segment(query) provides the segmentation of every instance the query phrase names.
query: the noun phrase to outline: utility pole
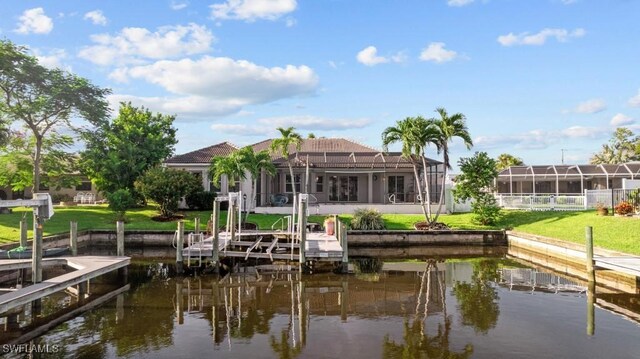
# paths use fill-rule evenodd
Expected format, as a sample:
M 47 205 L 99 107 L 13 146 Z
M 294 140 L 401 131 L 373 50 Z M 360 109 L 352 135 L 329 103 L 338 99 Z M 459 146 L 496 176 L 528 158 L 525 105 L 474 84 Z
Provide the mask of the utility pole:
M 567 152 L 567 149 L 561 149 L 561 154 L 562 152 L 561 159 L 561 164 L 565 165 L 564 164 L 564 154 L 566 150 Z

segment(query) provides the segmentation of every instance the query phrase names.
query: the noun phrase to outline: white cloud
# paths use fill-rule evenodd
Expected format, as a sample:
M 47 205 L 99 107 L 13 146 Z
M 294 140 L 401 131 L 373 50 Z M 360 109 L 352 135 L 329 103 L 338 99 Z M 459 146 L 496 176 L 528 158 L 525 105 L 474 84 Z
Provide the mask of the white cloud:
M 632 107 L 640 107 L 640 90 L 639 90 L 637 95 L 636 95 L 632 97 L 628 100 L 628 104 Z
M 546 28 L 535 34 L 530 34 L 527 32 L 516 34 L 510 33 L 506 35 L 502 35 L 497 38 L 497 41 L 503 46 L 526 45 L 543 45 L 548 38 L 554 38 L 559 42 L 566 42 L 572 38 L 578 38 L 583 36 L 587 33 L 584 29 L 578 28 L 572 31 L 569 31 L 565 29 L 560 29 Z
M 374 66 L 381 63 L 385 63 L 389 62 L 389 59 L 377 55 L 377 48 L 374 46 L 369 46 L 359 52 L 356 57 L 357 61 L 367 66 Z
M 577 126 L 574 126 L 563 129 L 550 131 L 537 129 L 522 133 L 509 135 L 481 136 L 474 138 L 474 148 L 481 149 L 505 148 L 528 149 L 545 149 L 553 144 L 568 140 L 566 138 L 575 139 L 598 139 L 608 137 L 610 133 L 609 129 L 592 127 Z
M 568 5 L 573 4 L 577 2 L 577 0 L 561 0 L 559 1 L 565 5 Z
M 271 128 L 278 127 L 288 127 L 292 126 L 298 129 L 313 130 L 322 130 L 326 131 L 351 129 L 358 128 L 365 128 L 373 122 L 369 119 L 365 118 L 355 119 L 339 119 L 319 117 L 307 115 L 305 116 L 290 116 L 266 118 L 259 119 L 258 122 Z
M 281 99 L 310 94 L 317 90 L 318 78 L 312 69 L 306 66 L 265 67 L 243 60 L 234 60 L 229 58 L 206 56 L 198 60 L 184 59 L 177 61 L 164 60 L 148 65 L 117 69 L 109 76 L 113 79 L 122 82 L 131 78 L 140 79 L 159 86 L 176 96 L 137 98 L 133 100 L 134 96 L 121 95 L 135 102 L 157 110 L 172 113 L 178 113 L 190 116 L 219 116 L 238 112 L 246 105 L 267 103 Z
M 109 79 L 116 82 L 125 83 L 129 82 L 128 73 L 128 68 L 124 67 L 120 67 L 112 71 L 108 76 Z
M 94 25 L 99 25 L 106 26 L 107 24 L 107 19 L 104 15 L 101 10 L 96 10 L 85 13 L 85 14 L 83 18 L 86 20 L 90 20 Z
M 460 7 L 468 5 L 474 2 L 474 0 L 447 0 L 447 5 L 449 6 L 456 7 Z
M 635 123 L 635 122 L 632 118 L 621 113 L 619 113 L 612 117 L 612 118 L 610 122 L 611 126 L 616 127 L 627 125 Z
M 183 1 L 181 2 L 173 0 L 170 5 L 170 8 L 173 10 L 181 10 L 185 8 L 189 5 L 189 2 L 187 1 Z
M 581 103 L 577 105 L 573 112 L 587 114 L 592 114 L 604 111 L 607 107 L 605 101 L 601 99 L 592 99 Z
M 273 132 L 273 128 L 269 129 L 243 124 L 214 124 L 210 127 L 217 133 L 221 133 L 237 135 L 242 136 L 264 136 L 269 133 Z
M 217 19 L 227 19 L 244 20 L 250 22 L 260 19 L 271 20 L 276 20 L 286 14 L 293 12 L 297 6 L 296 0 L 229 0 L 220 4 L 214 4 L 210 6 L 212 10 L 212 18 Z
M 62 61 L 68 58 L 67 52 L 63 49 L 53 49 L 46 54 L 45 54 L 38 50 L 34 49 L 33 52 L 39 63 L 41 65 L 51 69 L 56 68 L 62 68 L 60 69 L 70 70 L 70 66 L 64 66 Z
M 190 55 L 202 53 L 209 51 L 215 38 L 211 32 L 204 26 L 191 23 L 185 26 L 181 25 L 173 26 L 163 26 L 152 32 L 145 28 L 136 28 L 132 27 L 124 28 L 116 35 L 102 34 L 92 35 L 91 39 L 96 45 L 85 47 L 79 52 L 78 56 L 99 65 L 111 65 L 115 63 L 140 63 L 140 59 L 152 59 L 173 58 L 184 55 Z
M 457 53 L 454 51 L 445 49 L 445 43 L 441 42 L 433 42 L 428 45 L 425 49 L 423 49 L 420 55 L 420 60 L 425 61 L 432 61 L 438 63 L 442 63 L 446 62 L 451 61 L 457 57 Z
M 52 31 L 53 27 L 53 22 L 51 18 L 46 15 L 42 7 L 25 10 L 19 18 L 18 26 L 14 31 L 21 34 L 28 34 L 32 33 L 39 34 L 47 34 Z
M 286 26 L 288 27 L 292 27 L 296 25 L 297 24 L 297 20 L 293 18 L 289 17 L 288 17 L 285 22 Z

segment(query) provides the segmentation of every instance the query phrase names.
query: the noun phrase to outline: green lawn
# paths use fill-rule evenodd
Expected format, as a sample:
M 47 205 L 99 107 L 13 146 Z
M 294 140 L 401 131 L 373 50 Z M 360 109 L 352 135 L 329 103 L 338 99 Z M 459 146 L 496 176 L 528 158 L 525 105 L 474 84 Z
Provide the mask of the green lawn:
M 591 225 L 594 229 L 594 244 L 599 247 L 640 255 L 640 218 L 597 216 L 594 211 L 580 212 L 539 212 L 505 211 L 502 218 L 496 226 L 490 227 L 480 226 L 472 223 L 470 214 L 443 215 L 439 219 L 453 228 L 464 229 L 500 229 L 505 228 L 584 244 L 584 228 Z M 77 220 L 79 230 L 94 229 L 115 229 L 114 216 L 105 206 L 88 206 L 79 207 L 56 208 L 54 217 L 45 223 L 45 235 L 68 232 L 70 220 Z M 154 230 L 176 230 L 176 222 L 155 222 L 150 219 L 158 213 L 154 208 L 148 207 L 127 212 L 128 221 L 125 229 Z M 13 214 L 0 216 L 0 243 L 17 241 L 19 237 L 19 221 L 23 213 L 28 213 L 27 218 L 31 227 L 30 209 L 15 209 Z M 422 215 L 406 215 L 386 214 L 382 215 L 388 229 L 412 229 L 413 223 L 423 219 Z M 272 224 L 283 215 L 264 215 L 250 214 L 248 221 L 256 224 L 262 229 L 270 229 Z M 194 229 L 193 219 L 198 215 L 201 219 L 203 231 L 211 211 L 190 211 L 186 213 L 186 230 Z M 308 221 L 322 223 L 325 216 L 312 216 Z M 221 220 L 226 221 L 226 213 L 222 211 Z M 351 215 L 340 216 L 347 220 L 351 220 Z

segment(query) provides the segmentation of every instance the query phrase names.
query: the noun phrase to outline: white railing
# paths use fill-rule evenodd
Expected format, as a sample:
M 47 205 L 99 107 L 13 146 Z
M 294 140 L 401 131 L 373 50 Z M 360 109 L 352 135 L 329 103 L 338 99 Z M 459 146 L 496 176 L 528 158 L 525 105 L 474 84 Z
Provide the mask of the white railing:
M 582 210 L 586 209 L 585 204 L 585 196 L 575 195 L 497 195 L 498 205 L 506 209 L 523 209 L 535 211 L 555 210 L 558 211 L 569 211 Z
M 606 189 L 602 190 L 585 190 L 585 194 L 587 202 L 586 208 L 595 208 L 599 203 L 606 207 L 611 208 L 623 201 L 627 201 L 635 206 L 640 205 L 640 194 L 638 194 L 637 190 L 631 189 Z

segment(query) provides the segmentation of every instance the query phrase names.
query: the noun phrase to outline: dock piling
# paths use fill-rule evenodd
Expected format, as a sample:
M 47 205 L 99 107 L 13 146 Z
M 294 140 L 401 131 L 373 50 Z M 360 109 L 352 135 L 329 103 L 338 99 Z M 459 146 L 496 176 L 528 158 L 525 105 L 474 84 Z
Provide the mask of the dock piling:
M 24 248 L 28 246 L 27 239 L 27 232 L 28 230 L 26 218 L 23 217 L 20 222 L 20 246 Z
M 176 268 L 178 273 L 181 274 L 182 272 L 183 258 L 184 236 L 184 221 L 178 221 L 177 228 L 177 232 L 176 237 L 177 235 L 176 254 Z
M 195 229 L 194 232 L 196 235 L 200 233 L 200 217 L 195 217 L 194 220 L 194 225 Z
M 214 266 L 214 271 L 218 272 L 219 264 L 219 230 L 220 208 L 220 202 L 215 200 L 213 205 L 212 226 L 212 230 L 213 242 L 212 246 L 213 252 L 212 259 Z
M 348 246 L 347 229 L 345 224 L 341 223 L 339 225 L 340 229 L 339 233 L 340 237 L 339 236 L 339 241 L 342 247 L 343 254 L 342 255 L 342 273 L 344 274 L 348 273 Z
M 593 241 L 593 231 L 591 226 L 587 226 L 585 229 L 586 245 L 586 268 L 589 281 L 595 282 L 595 276 L 594 263 L 593 256 L 594 258 Z
M 78 252 L 77 235 L 77 222 L 75 221 L 71 221 L 70 224 L 70 243 L 71 255 L 73 256 L 77 256 Z
M 32 251 L 32 283 L 36 284 L 42 282 L 42 260 L 43 232 L 42 219 L 39 218 L 41 217 L 34 212 L 34 237 Z
M 117 256 L 124 256 L 124 222 L 122 221 L 117 221 L 116 231 L 117 251 Z
M 595 311 L 596 289 L 596 282 L 594 261 L 593 236 L 593 231 L 591 226 L 587 226 L 585 229 L 586 245 L 586 267 L 588 280 L 587 303 L 587 335 L 591 336 L 594 335 L 595 329 Z
M 298 229 L 300 234 L 299 245 L 299 260 L 301 267 L 301 271 L 306 262 L 305 253 L 305 246 L 307 234 L 307 220 L 306 216 L 307 202 L 304 198 L 300 198 L 298 217 L 299 221 L 299 227 Z

